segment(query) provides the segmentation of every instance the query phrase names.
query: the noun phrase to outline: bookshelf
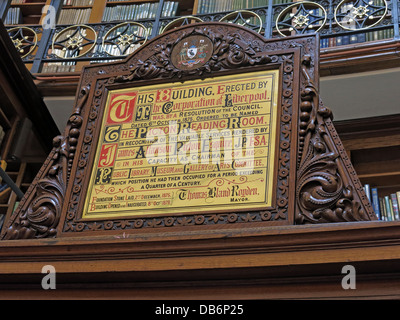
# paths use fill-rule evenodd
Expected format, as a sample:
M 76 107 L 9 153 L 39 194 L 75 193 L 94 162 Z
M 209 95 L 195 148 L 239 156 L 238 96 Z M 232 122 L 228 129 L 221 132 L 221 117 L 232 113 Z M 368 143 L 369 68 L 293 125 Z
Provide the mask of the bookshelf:
M 197 14 L 205 14 L 219 12 L 235 11 L 240 10 L 262 7 L 266 5 L 266 0 L 251 0 L 229 1 L 218 1 L 198 0 L 196 11 Z
M 398 125 L 400 122 L 400 114 L 391 116 L 386 116 L 355 120 L 349 120 L 338 122 L 335 126 L 341 138 L 345 148 L 348 153 L 360 180 L 366 190 L 367 196 L 369 196 L 371 204 L 379 203 L 379 198 L 392 202 L 397 200 L 397 207 L 399 199 L 391 200 L 393 194 L 397 196 L 397 192 L 400 192 L 400 135 L 398 132 Z M 400 216 L 383 214 L 382 203 L 380 203 L 380 207 L 374 209 L 381 220 L 386 221 L 400 220 Z M 376 189 L 378 201 L 373 199 L 373 189 Z
M 42 10 L 44 6 L 50 4 L 51 0 L 11 0 L 9 9 L 7 17 L 4 22 L 5 24 L 16 25 L 37 25 L 41 23 L 42 15 Z
M 101 20 L 102 22 L 119 21 L 136 21 L 146 19 L 154 19 L 156 16 L 159 3 L 158 1 L 149 2 L 129 1 L 107 1 Z
M 57 24 L 64 24 L 68 25 L 72 24 L 97 23 L 101 21 L 100 18 L 102 15 L 106 4 L 104 0 L 62 0 L 62 3 L 59 9 L 59 14 Z

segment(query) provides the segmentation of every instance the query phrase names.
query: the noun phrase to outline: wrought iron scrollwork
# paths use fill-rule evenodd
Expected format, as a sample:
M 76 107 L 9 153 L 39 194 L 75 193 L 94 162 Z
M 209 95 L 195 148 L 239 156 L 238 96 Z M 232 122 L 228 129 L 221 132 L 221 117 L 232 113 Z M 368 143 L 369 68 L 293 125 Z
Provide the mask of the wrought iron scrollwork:
M 149 33 L 149 30 L 143 25 L 139 23 L 130 21 L 116 25 L 107 32 L 103 38 L 102 43 L 102 47 L 105 52 L 112 56 L 122 56 L 131 54 L 147 41 Z
M 83 56 L 92 51 L 95 46 L 97 39 L 97 34 L 95 30 L 91 27 L 87 25 L 74 25 L 61 30 L 60 32 L 55 34 L 53 38 L 52 45 L 52 53 L 58 57 L 58 58 L 67 59 L 74 57 L 75 58 Z
M 295 3 L 287 7 L 282 11 L 281 11 L 276 19 L 276 29 L 281 36 L 287 36 L 295 34 L 301 34 L 317 32 L 325 26 L 327 19 L 327 13 L 324 7 L 315 2 L 303 1 L 304 2 Z
M 16 28 L 8 29 L 8 33 L 15 47 L 22 58 L 26 57 L 30 54 L 36 49 L 38 41 L 38 34 L 32 29 L 28 27 L 14 27 Z
M 388 6 L 386 0 L 358 0 L 355 2 L 347 0 L 342 0 L 339 4 L 335 9 L 334 17 L 337 24 L 342 28 L 346 30 L 363 30 L 368 29 L 380 23 L 384 19 L 386 15 L 388 10 Z
M 261 33 L 263 27 L 263 23 L 261 17 L 257 14 L 255 12 L 244 10 L 238 10 L 240 11 L 235 11 L 228 14 L 223 17 L 218 21 L 221 22 L 225 22 L 237 24 L 248 28 L 259 33 Z
M 198 22 L 203 22 L 203 20 L 201 18 L 193 16 L 185 16 L 176 19 L 170 22 L 164 27 L 162 29 L 160 33 L 161 34 L 165 32 L 182 26 L 187 25 Z

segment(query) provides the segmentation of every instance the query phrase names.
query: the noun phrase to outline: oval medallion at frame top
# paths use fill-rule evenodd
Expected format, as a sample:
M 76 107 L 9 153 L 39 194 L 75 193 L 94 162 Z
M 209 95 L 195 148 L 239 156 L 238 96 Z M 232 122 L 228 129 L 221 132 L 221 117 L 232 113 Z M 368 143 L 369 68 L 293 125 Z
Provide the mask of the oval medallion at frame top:
M 183 70 L 193 70 L 201 67 L 207 63 L 212 56 L 213 48 L 213 44 L 211 40 L 207 37 L 202 35 L 193 35 L 185 38 L 178 42 L 174 47 L 172 51 L 171 60 L 172 64 L 178 69 Z

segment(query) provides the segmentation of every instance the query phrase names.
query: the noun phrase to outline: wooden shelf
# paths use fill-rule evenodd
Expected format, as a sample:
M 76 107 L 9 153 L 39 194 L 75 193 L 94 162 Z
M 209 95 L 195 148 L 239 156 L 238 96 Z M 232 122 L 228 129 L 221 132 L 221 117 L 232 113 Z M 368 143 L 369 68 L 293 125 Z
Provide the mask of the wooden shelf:
M 11 8 L 15 7 L 19 7 L 20 8 L 23 15 L 23 16 L 30 15 L 37 15 L 41 16 L 42 12 L 41 11 L 43 7 L 47 3 L 43 2 L 39 2 L 41 3 L 29 3 L 17 4 L 13 4 L 10 6 Z
M 370 189 L 377 188 L 378 198 L 383 198 L 400 191 L 400 136 L 398 132 L 398 125 L 400 122 L 400 114 L 364 119 L 347 120 L 334 124 L 346 150 L 349 154 L 355 170 L 362 185 L 369 185 Z M 381 219 L 387 220 L 389 218 L 381 217 Z M 383 210 L 380 204 L 381 215 Z
M 63 8 L 63 10 L 66 9 L 66 10 L 71 9 L 90 9 L 93 7 L 89 5 L 90 6 L 63 6 L 62 10 Z
M 109 1 L 105 4 L 108 6 L 125 5 L 136 4 L 141 3 L 156 2 L 160 2 L 157 0 L 132 0 L 128 1 L 121 1 L 109 2 Z
M 44 15 L 42 12 L 43 7 L 50 4 L 50 0 L 42 1 L 44 0 L 34 0 L 24 3 L 11 3 L 10 5 L 10 9 L 15 8 L 20 8 L 21 13 L 22 17 L 22 24 L 17 24 L 20 25 L 38 25 Z

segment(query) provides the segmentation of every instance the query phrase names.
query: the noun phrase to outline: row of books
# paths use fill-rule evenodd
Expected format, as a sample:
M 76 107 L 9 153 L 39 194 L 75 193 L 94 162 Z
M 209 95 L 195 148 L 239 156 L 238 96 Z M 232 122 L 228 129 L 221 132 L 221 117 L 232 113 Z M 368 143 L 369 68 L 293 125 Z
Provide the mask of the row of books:
M 198 4 L 197 13 L 200 14 L 205 14 L 209 13 L 229 11 L 246 9 L 251 8 L 266 6 L 268 3 L 264 0 L 207 0 L 199 0 Z
M 63 5 L 66 6 L 89 6 L 93 4 L 93 0 L 64 0 Z
M 87 9 L 62 9 L 60 15 L 58 19 L 57 24 L 83 24 L 88 22 L 90 17 L 91 11 L 90 7 Z
M 42 67 L 42 73 L 61 73 L 74 72 L 75 70 L 76 62 L 74 61 L 65 61 L 61 62 L 54 62 L 44 63 Z M 58 56 L 59 57 L 69 57 L 69 51 L 55 48 L 53 50 L 52 48 L 52 53 Z M 61 41 L 65 39 L 60 39 L 60 41 Z
M 394 29 L 384 29 L 382 30 L 377 30 L 360 33 L 356 34 L 344 35 L 335 37 L 325 38 L 321 39 L 320 44 L 321 48 L 333 47 L 338 46 L 352 44 L 356 43 L 360 43 L 385 39 L 389 39 L 394 37 Z
M 63 73 L 74 72 L 75 70 L 76 63 L 72 61 L 68 61 L 64 62 L 53 62 L 45 63 L 42 68 L 42 73 Z
M 372 187 L 368 184 L 364 184 L 364 189 L 369 200 L 379 220 L 386 221 L 393 221 L 400 220 L 400 214 L 399 210 L 400 206 L 400 191 L 383 196 L 379 196 L 377 187 Z
M 273 0 L 273 4 L 276 5 L 278 5 L 290 3 L 295 2 L 291 0 Z
M 145 19 L 154 19 L 156 16 L 159 4 L 160 3 L 149 3 L 126 5 L 119 5 L 110 7 L 106 7 L 104 11 L 102 21 L 104 22 L 124 20 L 127 21 L 135 21 Z M 178 6 L 179 2 L 175 1 L 165 1 L 161 15 L 163 17 L 172 17 L 177 14 Z
M 7 15 L 4 21 L 4 24 L 7 25 L 22 24 L 23 22 L 23 18 L 21 10 L 19 7 L 15 7 L 17 8 L 11 8 L 7 11 Z
M 11 3 L 12 4 L 20 4 L 27 3 L 27 0 L 12 0 Z

